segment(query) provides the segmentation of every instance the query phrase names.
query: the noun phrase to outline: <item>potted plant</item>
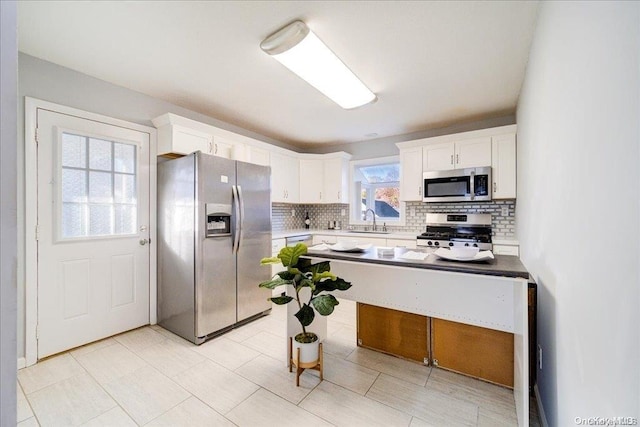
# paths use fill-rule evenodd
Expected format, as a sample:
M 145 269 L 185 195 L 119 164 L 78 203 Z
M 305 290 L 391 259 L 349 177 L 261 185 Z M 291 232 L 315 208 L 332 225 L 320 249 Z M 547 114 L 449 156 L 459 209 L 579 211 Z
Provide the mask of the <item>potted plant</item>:
M 338 290 L 343 291 L 350 288 L 351 284 L 331 273 L 329 260 L 312 264 L 310 260 L 300 257 L 307 253 L 307 246 L 300 243 L 294 246 L 282 248 L 277 257 L 262 258 L 261 265 L 267 265 L 281 263 L 287 269 L 279 272 L 270 280 L 259 284 L 260 287 L 271 289 L 281 286 L 291 285 L 293 289 L 292 295 L 283 295 L 270 298 L 273 303 L 280 305 L 284 305 L 293 301 L 297 302 L 298 310 L 295 315 L 302 327 L 302 332 L 295 336 L 293 352 L 300 348 L 300 362 L 306 364 L 313 363 L 318 360 L 318 336 L 312 332 L 307 332 L 306 328 L 314 321 L 316 310 L 320 315 L 329 316 L 339 302 L 330 292 Z

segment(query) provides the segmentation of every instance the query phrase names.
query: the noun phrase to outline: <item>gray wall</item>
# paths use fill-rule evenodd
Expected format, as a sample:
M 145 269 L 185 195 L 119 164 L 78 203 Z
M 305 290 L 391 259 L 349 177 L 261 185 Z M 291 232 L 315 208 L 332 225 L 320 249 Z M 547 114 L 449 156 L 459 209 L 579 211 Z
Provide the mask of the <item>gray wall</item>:
M 398 155 L 399 151 L 395 143 L 463 132 L 495 127 L 516 124 L 515 114 L 501 117 L 464 123 L 407 134 L 375 139 L 347 144 L 329 145 L 317 147 L 308 147 L 305 152 L 321 154 L 340 151 L 344 151 L 353 155 L 352 160 L 356 160 Z
M 17 414 L 16 409 L 16 287 L 17 238 L 16 187 L 17 130 L 16 126 L 17 118 L 17 22 L 16 1 L 0 1 L 0 201 L 0 372 L 0 426 L 15 426 Z
M 523 261 L 538 283 L 538 341 L 543 349 L 543 369 L 538 371 L 538 387 L 549 426 L 575 426 L 575 417 L 638 417 L 640 413 L 640 309 L 640 196 L 640 2 L 542 2 L 517 113 L 518 131 L 518 181 L 517 229 Z
M 25 54 L 20 53 L 18 59 L 19 86 L 18 91 L 19 98 L 18 115 L 18 163 L 23 169 L 24 161 L 24 97 L 27 96 L 68 106 L 152 127 L 152 119 L 165 113 L 170 112 L 286 148 L 295 149 L 293 147 L 184 108 L 86 75 Z M 18 267 L 18 357 L 24 356 L 25 335 L 24 268 L 22 263 Z M 24 260 L 24 231 L 23 227 L 24 209 L 24 172 L 22 168 L 18 181 L 18 215 L 21 219 L 18 243 L 18 250 Z M 151 63 L 148 71 L 153 72 Z

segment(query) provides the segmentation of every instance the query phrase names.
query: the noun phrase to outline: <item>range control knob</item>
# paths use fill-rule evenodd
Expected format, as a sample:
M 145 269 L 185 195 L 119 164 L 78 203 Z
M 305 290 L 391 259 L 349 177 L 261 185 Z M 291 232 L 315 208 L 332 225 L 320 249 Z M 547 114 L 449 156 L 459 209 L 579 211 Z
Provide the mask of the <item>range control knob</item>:
M 479 244 L 475 243 L 474 242 L 473 247 L 478 247 L 478 245 Z
M 453 242 L 449 242 L 448 245 L 448 246 L 453 247 L 454 246 Z
M 437 240 L 434 244 L 435 246 L 439 246 L 439 242 Z
M 468 247 L 469 245 L 469 243 L 465 243 L 465 247 Z
M 428 241 L 427 244 L 429 246 L 433 245 L 432 244 L 432 241 Z

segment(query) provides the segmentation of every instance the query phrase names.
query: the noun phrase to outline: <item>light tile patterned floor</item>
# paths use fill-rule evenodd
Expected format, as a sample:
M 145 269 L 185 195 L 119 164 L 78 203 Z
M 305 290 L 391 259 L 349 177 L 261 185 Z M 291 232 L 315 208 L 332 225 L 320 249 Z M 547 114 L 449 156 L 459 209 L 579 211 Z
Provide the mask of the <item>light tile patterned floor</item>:
M 331 426 L 514 426 L 516 422 L 513 394 L 510 390 L 439 369 L 435 369 L 357 347 L 355 343 L 355 303 L 342 300 L 334 314 L 328 318 L 329 336 L 325 342 L 325 379 L 321 383 L 315 371 L 303 373 L 299 387 L 295 387 L 295 376 L 286 369 L 285 308 L 275 306 L 270 316 L 258 320 L 199 346 L 194 345 L 157 326 L 144 327 L 52 357 L 18 373 L 18 416 L 19 426 L 219 426 Z M 531 426 L 540 425 L 536 413 L 532 407 Z

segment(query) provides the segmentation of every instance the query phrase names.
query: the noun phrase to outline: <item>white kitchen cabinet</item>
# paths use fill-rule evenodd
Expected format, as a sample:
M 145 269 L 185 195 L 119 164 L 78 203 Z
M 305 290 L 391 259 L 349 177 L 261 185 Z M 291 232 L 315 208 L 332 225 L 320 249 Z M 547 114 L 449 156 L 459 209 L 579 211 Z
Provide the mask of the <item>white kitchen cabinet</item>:
M 417 248 L 415 239 L 410 240 L 394 239 L 386 239 L 386 246 L 393 247 L 398 247 L 410 249 L 415 249 Z
M 300 171 L 300 194 L 299 201 L 302 203 L 324 203 L 324 198 L 323 194 L 324 190 L 324 164 L 322 159 L 299 159 Z
M 275 257 L 279 254 L 280 250 L 286 246 L 286 239 L 283 238 L 279 239 L 272 239 L 272 256 Z M 282 262 L 277 264 L 272 264 L 271 267 L 272 276 L 284 269 Z M 275 295 L 279 294 L 283 290 L 275 288 L 273 294 Z M 263 268 L 265 267 L 260 267 Z
M 274 152 L 270 154 L 272 173 L 272 202 L 298 203 L 300 187 L 299 180 L 299 160 L 295 157 L 284 154 Z
M 432 171 L 456 169 L 487 166 L 491 166 L 492 152 L 492 141 L 491 137 L 482 137 L 478 138 L 468 139 L 458 141 L 427 145 L 423 147 L 423 167 L 424 171 Z
M 423 185 L 422 171 L 423 163 L 423 147 L 415 147 L 400 150 L 400 201 L 422 201 L 423 197 L 422 185 Z
M 250 163 L 266 166 L 270 166 L 270 155 L 268 150 L 252 146 L 246 146 L 246 161 Z
M 433 171 L 454 169 L 454 165 L 455 147 L 454 143 L 446 143 L 432 144 L 424 146 L 422 154 L 423 171 Z
M 216 136 L 213 140 L 213 151 L 211 154 L 221 157 L 231 159 L 234 145 L 233 141 Z
M 324 190 L 323 203 L 349 203 L 348 195 L 349 181 L 348 157 L 342 157 L 328 158 L 324 159 Z
M 333 235 L 319 235 L 315 234 L 317 235 L 313 235 L 313 245 L 322 244 L 322 243 L 329 244 L 335 244 L 337 241 L 337 236 Z
M 213 136 L 210 134 L 179 125 L 168 124 L 158 128 L 158 155 L 178 156 L 183 155 L 187 155 L 193 152 L 198 151 L 209 154 L 213 154 Z
M 492 137 L 492 159 L 493 199 L 516 199 L 516 134 L 512 133 Z

